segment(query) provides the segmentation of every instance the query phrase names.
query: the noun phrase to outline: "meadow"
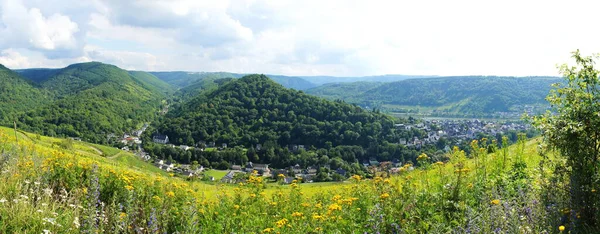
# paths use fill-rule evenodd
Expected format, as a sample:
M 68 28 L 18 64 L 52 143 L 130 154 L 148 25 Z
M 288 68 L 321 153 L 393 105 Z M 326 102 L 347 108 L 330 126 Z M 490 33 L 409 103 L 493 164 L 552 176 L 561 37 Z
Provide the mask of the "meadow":
M 303 183 L 296 181 L 289 185 L 267 182 L 262 177 L 252 176 L 243 184 L 210 184 L 198 181 L 188 181 L 155 169 L 128 152 L 104 153 L 110 150 L 83 142 L 71 141 L 18 132 L 18 144 L 13 129 L 0 128 L 0 233 L 436 233 L 550 233 L 569 232 L 569 221 L 579 217 L 563 203 L 566 195 L 561 189 L 561 175 L 552 173 L 554 168 L 564 163 L 549 152 L 538 152 L 539 139 L 526 140 L 522 138 L 516 145 L 501 148 L 489 147 L 487 138 L 472 142 L 470 154 L 454 148 L 444 161 L 432 162 L 428 156 L 423 154 L 414 165 L 406 164 L 398 174 L 378 173 L 371 178 L 355 176 L 343 183 Z

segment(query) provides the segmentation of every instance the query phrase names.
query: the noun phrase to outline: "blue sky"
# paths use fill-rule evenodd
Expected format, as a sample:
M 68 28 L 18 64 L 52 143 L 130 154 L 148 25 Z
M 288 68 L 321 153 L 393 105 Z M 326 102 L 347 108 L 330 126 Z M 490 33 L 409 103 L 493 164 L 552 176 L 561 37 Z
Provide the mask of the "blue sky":
M 597 12 L 600 6 L 593 1 L 529 1 L 519 0 L 492 1 L 442 0 L 404 1 L 309 0 L 299 1 L 226 0 L 212 1 L 178 0 L 145 0 L 141 1 L 99 0 L 82 1 L 76 0 L 49 1 L 41 0 L 0 0 L 0 63 L 11 68 L 62 67 L 75 62 L 98 61 L 114 64 L 126 69 L 161 71 L 175 70 L 196 71 L 220 71 L 293 75 L 319 75 L 352 76 L 391 74 L 434 75 L 558 75 L 556 65 L 569 61 L 570 52 L 578 48 L 585 54 L 600 52 Z

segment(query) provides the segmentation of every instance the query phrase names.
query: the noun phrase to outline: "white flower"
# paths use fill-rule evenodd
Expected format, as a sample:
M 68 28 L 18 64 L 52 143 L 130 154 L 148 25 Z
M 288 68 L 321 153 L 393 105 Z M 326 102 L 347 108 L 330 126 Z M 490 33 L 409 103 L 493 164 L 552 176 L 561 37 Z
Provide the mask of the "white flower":
M 51 196 L 52 194 L 52 189 L 46 188 L 47 189 L 43 189 L 44 193 L 48 196 Z
M 29 199 L 29 197 L 25 195 L 20 195 L 21 198 L 25 199 Z
M 37 182 L 34 182 L 35 185 L 40 185 L 42 183 L 35 181 Z
M 41 205 L 45 207 L 49 205 L 46 203 L 41 203 Z
M 5 203 L 7 200 L 5 198 L 1 198 L 3 199 L 0 199 L 0 203 Z
M 77 229 L 78 227 L 79 229 L 80 225 L 78 217 L 75 217 L 73 223 L 73 224 Z
M 55 218 L 43 218 L 42 221 L 43 219 L 44 223 L 49 223 L 53 225 L 55 225 Z
M 51 234 L 52 232 L 48 230 L 44 229 L 43 232 L 43 234 Z
M 26 183 L 24 184 L 28 184 L 32 183 L 28 180 L 23 181 Z

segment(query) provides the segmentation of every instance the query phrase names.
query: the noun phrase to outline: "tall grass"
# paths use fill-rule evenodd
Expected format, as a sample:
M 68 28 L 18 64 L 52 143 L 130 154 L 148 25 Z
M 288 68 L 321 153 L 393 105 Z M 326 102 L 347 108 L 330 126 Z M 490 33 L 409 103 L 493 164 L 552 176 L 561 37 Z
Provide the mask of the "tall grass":
M 349 182 L 329 184 L 324 186 L 306 186 L 297 182 L 285 186 L 269 184 L 261 177 L 253 174 L 246 182 L 234 186 L 210 185 L 167 176 L 140 168 L 132 168 L 103 157 L 96 157 L 22 140 L 18 147 L 12 138 L 0 129 L 0 233 L 98 233 L 357 233 L 558 233 L 560 225 L 567 225 L 562 218 L 565 209 L 560 202 L 563 198 L 560 192 L 548 194 L 548 190 L 555 179 L 536 150 L 537 141 L 521 140 L 517 146 L 489 154 L 486 140 L 472 142 L 471 156 L 455 148 L 446 162 L 431 162 L 427 155 L 421 156 L 415 170 L 409 171 L 410 165 L 405 166 L 399 174 L 388 178 L 378 177 L 367 180 L 355 175 Z

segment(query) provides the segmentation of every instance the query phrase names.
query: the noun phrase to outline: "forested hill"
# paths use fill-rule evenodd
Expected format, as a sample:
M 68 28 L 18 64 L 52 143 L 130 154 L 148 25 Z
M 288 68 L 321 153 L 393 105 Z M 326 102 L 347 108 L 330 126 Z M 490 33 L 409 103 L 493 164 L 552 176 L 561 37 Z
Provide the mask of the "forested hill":
M 8 122 L 8 119 L 12 119 L 12 115 L 17 112 L 28 110 L 48 103 L 48 93 L 35 87 L 35 84 L 25 79 L 9 69 L 0 64 L 0 121 L 4 122 Z
M 274 144 L 281 148 L 292 144 L 311 146 L 322 148 L 341 145 L 354 145 L 366 148 L 373 146 L 375 142 L 396 141 L 393 126 L 394 121 L 391 117 L 378 113 L 366 111 L 357 106 L 341 102 L 330 101 L 305 94 L 301 91 L 287 89 L 263 75 L 249 75 L 242 78 L 233 80 L 208 93 L 201 94 L 177 108 L 169 112 L 162 123 L 157 126 L 157 131 L 170 137 L 174 144 L 192 145 L 198 142 L 215 142 L 219 144 L 226 143 L 230 146 L 242 146 L 249 147 L 258 144 Z
M 164 81 L 176 87 L 183 88 L 193 85 L 197 87 L 208 82 L 224 78 L 239 78 L 245 76 L 243 74 L 224 72 L 192 72 L 175 71 L 171 72 L 149 72 Z M 268 76 L 276 82 L 288 88 L 292 88 L 298 90 L 304 90 L 315 87 L 316 85 L 304 79 L 297 77 L 273 75 L 275 76 Z
M 545 98 L 551 87 L 552 83 L 560 82 L 560 78 L 552 77 L 490 77 L 472 76 L 470 77 L 447 77 L 405 80 L 396 82 L 374 84 L 354 83 L 330 84 L 307 90 L 307 93 L 330 98 L 337 98 L 364 106 L 375 106 L 392 108 L 396 106 L 408 107 L 413 106 L 421 106 L 445 109 L 466 114 L 489 113 L 508 110 L 515 105 L 523 105 L 542 104 L 546 103 Z
M 169 85 L 144 72 L 129 72 L 112 65 L 95 62 L 74 64 L 62 69 L 35 69 L 21 70 L 23 74 L 28 76 L 30 81 L 11 71 L 3 73 L 10 74 L 20 81 L 19 86 L 26 87 L 27 92 L 20 92 L 18 97 L 25 100 L 32 94 L 33 103 L 40 103 L 25 109 L 10 109 L 10 114 L 16 117 L 20 128 L 51 136 L 63 136 L 80 137 L 89 141 L 99 143 L 106 143 L 108 134 L 112 133 L 119 134 L 133 130 L 142 123 L 154 119 L 166 94 L 172 89 Z M 11 121 L 6 119 L 2 123 L 7 126 Z

